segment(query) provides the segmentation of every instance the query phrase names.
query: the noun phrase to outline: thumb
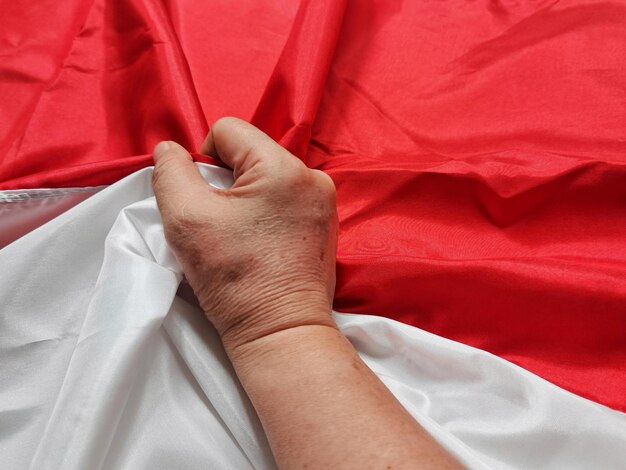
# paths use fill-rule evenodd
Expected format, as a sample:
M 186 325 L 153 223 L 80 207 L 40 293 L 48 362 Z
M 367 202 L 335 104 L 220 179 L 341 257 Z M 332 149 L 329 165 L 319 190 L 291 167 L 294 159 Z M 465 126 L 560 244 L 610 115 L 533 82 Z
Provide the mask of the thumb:
M 186 205 L 193 196 L 189 195 L 199 190 L 203 191 L 208 189 L 208 185 L 202 177 L 191 156 L 182 146 L 172 141 L 163 141 L 155 146 L 153 153 L 155 165 L 153 176 L 153 187 L 159 208 L 164 217 L 174 214 Z
M 231 117 L 223 117 L 214 123 L 201 147 L 201 152 L 219 158 L 234 171 L 235 180 L 240 177 L 260 163 L 264 163 L 263 167 L 268 168 L 272 171 L 283 171 L 294 166 L 303 166 L 301 161 L 260 130 L 251 124 L 239 119 Z

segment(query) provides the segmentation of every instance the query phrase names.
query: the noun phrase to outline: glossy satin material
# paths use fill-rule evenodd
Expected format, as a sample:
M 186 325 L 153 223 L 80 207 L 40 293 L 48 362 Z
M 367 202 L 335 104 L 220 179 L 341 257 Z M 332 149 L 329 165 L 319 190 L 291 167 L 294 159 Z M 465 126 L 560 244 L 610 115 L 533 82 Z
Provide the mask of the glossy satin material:
M 183 286 L 180 290 L 181 270 L 164 240 L 161 222 L 151 188 L 151 169 L 145 169 L 102 191 L 0 251 L 0 266 L 13 275 L 0 278 L 0 357 L 2 372 L 0 403 L 0 450 L 5 468 L 55 469 L 274 468 L 274 464 L 256 415 L 236 379 L 216 335 Z M 471 469 L 587 468 L 619 469 L 626 460 L 626 415 L 565 391 L 508 362 L 487 353 L 381 317 L 337 313 L 336 320 L 366 362 L 428 431 Z M 223 189 L 232 182 L 229 171 L 202 165 L 201 169 L 208 182 Z
M 340 223 L 336 309 L 383 315 L 497 354 L 573 392 L 621 410 L 626 410 L 626 73 L 626 4 L 615 0 L 348 1 L 226 1 L 66 0 L 60 9 L 56 1 L 3 0 L 0 33 L 0 142 L 0 187 L 11 189 L 109 184 L 151 162 L 148 153 L 157 140 L 170 137 L 193 149 L 216 118 L 230 113 L 251 120 L 311 165 L 329 173 L 337 185 Z
M 0 249 L 47 222 L 96 193 L 102 187 L 87 187 L 83 188 L 37 189 L 0 191 Z

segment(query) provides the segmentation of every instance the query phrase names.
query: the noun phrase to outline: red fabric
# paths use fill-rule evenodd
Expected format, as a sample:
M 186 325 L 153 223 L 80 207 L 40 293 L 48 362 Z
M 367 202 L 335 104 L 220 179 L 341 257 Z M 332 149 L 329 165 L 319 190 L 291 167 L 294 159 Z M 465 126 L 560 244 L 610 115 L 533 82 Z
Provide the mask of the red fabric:
M 149 152 L 156 141 L 168 137 L 191 147 L 201 142 L 210 122 L 226 114 L 250 119 L 308 163 L 330 174 L 336 183 L 341 224 L 336 305 L 337 310 L 381 314 L 498 354 L 569 390 L 621 410 L 626 410 L 626 81 L 626 5 L 620 1 L 572 0 L 568 1 L 450 0 L 445 2 L 357 1 L 266 2 L 217 0 L 168 2 L 83 0 L 53 1 L 1 0 L 4 15 L 0 22 L 0 139 L 4 150 L 0 166 L 0 188 L 109 184 L 150 162 Z

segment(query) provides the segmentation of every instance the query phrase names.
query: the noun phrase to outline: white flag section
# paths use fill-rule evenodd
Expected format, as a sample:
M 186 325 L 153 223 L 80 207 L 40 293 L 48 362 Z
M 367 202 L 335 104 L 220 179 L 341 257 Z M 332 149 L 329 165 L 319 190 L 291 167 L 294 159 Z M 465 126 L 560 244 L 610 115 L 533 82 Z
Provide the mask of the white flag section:
M 0 251 L 0 452 L 3 469 L 152 469 L 156 468 L 215 469 L 274 468 L 273 460 L 256 415 L 238 383 L 216 335 L 197 307 L 177 294 L 182 277 L 179 266 L 167 246 L 151 186 L 151 167 L 136 173 L 94 195 Z M 575 396 L 498 357 L 397 322 L 375 316 L 336 314 L 336 320 L 362 357 L 414 417 L 469 468 L 568 469 L 617 469 L 626 466 L 626 415 Z M 206 181 L 220 188 L 232 183 L 228 170 L 199 164 Z

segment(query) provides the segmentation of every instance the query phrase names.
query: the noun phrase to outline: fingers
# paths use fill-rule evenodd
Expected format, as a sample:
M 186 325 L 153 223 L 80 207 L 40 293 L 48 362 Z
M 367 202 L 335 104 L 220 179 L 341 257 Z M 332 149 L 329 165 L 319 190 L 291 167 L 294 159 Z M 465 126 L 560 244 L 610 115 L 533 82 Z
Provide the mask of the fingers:
M 164 141 L 157 144 L 153 152 L 155 165 L 153 176 L 153 186 L 158 205 L 163 214 L 169 214 L 178 210 L 186 204 L 195 189 L 206 190 L 208 186 L 200 174 L 190 154 L 180 145 L 171 141 Z
M 237 118 L 228 117 L 219 119 L 212 127 L 201 147 L 200 152 L 219 158 L 234 170 L 236 179 L 255 165 L 261 162 L 266 163 L 270 166 L 280 167 L 283 163 L 299 160 L 264 133 L 252 125 Z

